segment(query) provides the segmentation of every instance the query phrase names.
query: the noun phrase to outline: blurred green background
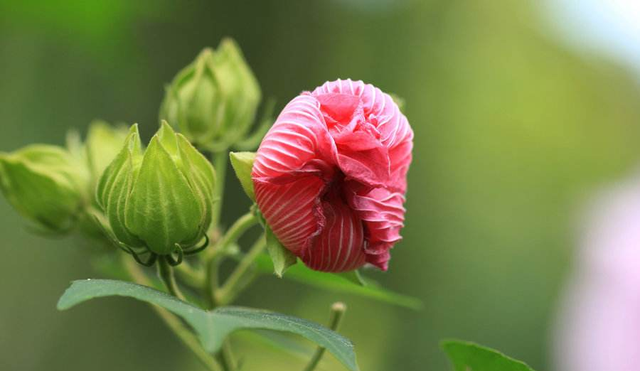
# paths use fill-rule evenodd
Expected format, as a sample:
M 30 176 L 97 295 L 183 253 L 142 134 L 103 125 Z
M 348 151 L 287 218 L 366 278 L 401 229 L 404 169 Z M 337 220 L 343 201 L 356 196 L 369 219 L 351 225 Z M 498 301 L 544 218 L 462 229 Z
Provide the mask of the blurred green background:
M 640 89 L 631 73 L 604 58 L 585 58 L 561 43 L 551 30 L 539 1 L 506 0 L 496 1 L 441 0 L 315 1 L 279 0 L 214 2 L 153 0 L 0 1 L 0 151 L 10 151 L 33 142 L 62 144 L 68 128 L 84 129 L 93 118 L 139 123 L 147 138 L 155 129 L 164 85 L 205 46 L 216 46 L 223 35 L 237 39 L 261 84 L 265 96 L 277 97 L 279 108 L 299 92 L 337 78 L 361 79 L 406 98 L 406 113 L 416 133 L 414 162 L 411 168 L 404 239 L 394 251 L 389 273 L 372 275 L 388 287 L 424 300 L 425 308 L 419 312 L 317 290 L 273 278 L 263 279 L 241 298 L 241 305 L 262 306 L 325 323 L 330 303 L 340 298 L 350 306 L 342 332 L 355 342 L 362 370 L 447 370 L 449 366 L 438 348 L 439 339 L 456 336 L 500 349 L 540 370 L 550 370 L 550 331 L 556 303 L 572 256 L 575 224 L 580 207 L 593 190 L 628 173 L 637 163 L 640 133 Z M 96 277 L 88 263 L 93 248 L 71 238 L 50 241 L 31 233 L 3 198 L 0 202 L 0 370 L 202 370 L 193 358 L 144 304 L 126 299 L 102 299 L 63 313 L 55 310 L 56 300 L 72 279 Z M 300 370 L 304 361 L 239 340 L 249 370 Z M 224 219 L 228 222 L 245 211 L 248 203 L 234 179 L 229 179 Z M 332 358 L 323 363 L 323 370 L 342 370 Z

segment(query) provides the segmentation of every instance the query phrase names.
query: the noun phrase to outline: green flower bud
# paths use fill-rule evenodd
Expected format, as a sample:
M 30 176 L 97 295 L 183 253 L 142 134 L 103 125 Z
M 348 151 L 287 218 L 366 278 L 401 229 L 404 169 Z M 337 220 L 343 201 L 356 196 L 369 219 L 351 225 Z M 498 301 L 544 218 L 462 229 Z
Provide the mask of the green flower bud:
M 86 156 L 89 170 L 93 179 L 97 181 L 108 166 L 121 150 L 129 131 L 124 125 L 113 126 L 103 121 L 96 120 L 91 123 L 89 129 L 85 145 Z
M 160 120 L 166 120 L 180 130 L 191 141 L 203 147 L 215 150 L 224 150 L 245 137 L 255 118 L 256 110 L 261 98 L 261 91 L 256 79 L 246 62 L 237 44 L 232 39 L 224 39 L 217 50 L 204 49 L 194 62 L 181 71 L 167 88 L 165 97 L 161 107 Z
M 108 221 L 109 233 L 119 245 L 130 249 L 143 248 L 153 254 L 160 255 L 187 252 L 205 238 L 206 233 L 211 221 L 215 175 L 212 165 L 189 142 L 184 136 L 175 133 L 165 121 L 161 128 L 151 141 L 147 149 L 143 151 L 136 124 L 131 128 L 124 147 L 105 171 L 100 180 L 97 191 L 98 202 L 104 211 Z
M 31 220 L 48 232 L 61 233 L 67 232 L 75 226 L 88 202 L 88 175 L 81 163 L 64 148 L 48 145 L 32 145 L 10 154 L 0 153 L 0 189 L 12 206 L 25 217 Z

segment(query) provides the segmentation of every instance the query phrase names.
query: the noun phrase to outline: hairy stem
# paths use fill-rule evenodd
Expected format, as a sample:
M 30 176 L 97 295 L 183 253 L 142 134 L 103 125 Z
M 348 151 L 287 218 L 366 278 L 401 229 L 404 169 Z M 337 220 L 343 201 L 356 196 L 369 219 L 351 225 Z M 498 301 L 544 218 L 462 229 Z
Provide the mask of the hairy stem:
M 206 368 L 208 371 L 224 371 L 221 365 L 208 353 L 202 347 L 198 339 L 183 323 L 180 319 L 168 311 L 155 305 L 151 305 L 152 308 L 165 323 L 178 337 L 184 345 L 188 347 Z M 128 256 L 122 254 L 123 258 L 123 264 L 132 280 L 137 283 L 145 286 L 154 287 L 151 281 L 134 261 Z
M 340 302 L 337 302 L 332 305 L 329 324 L 329 328 L 334 331 L 338 330 L 345 312 L 347 308 L 345 304 Z M 311 371 L 315 370 L 323 356 L 327 348 L 318 347 L 312 358 L 303 371 Z

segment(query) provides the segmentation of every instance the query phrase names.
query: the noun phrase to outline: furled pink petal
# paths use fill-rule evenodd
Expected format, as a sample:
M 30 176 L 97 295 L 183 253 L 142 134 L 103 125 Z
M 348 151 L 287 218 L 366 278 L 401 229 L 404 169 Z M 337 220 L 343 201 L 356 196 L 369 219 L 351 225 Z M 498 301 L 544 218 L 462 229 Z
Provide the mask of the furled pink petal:
M 320 109 L 324 115 L 327 127 L 336 145 L 338 153 L 338 160 L 337 164 L 340 169 L 348 178 L 352 178 L 373 186 L 381 186 L 389 182 L 390 172 L 390 161 L 387 147 L 380 142 L 380 134 L 377 128 L 366 120 L 361 99 L 357 96 L 342 94 L 322 94 L 314 97 L 320 102 Z
M 374 188 L 374 189 L 362 191 L 354 191 L 349 198 L 349 204 L 363 222 L 366 228 L 366 237 L 368 244 L 365 249 L 367 256 L 367 262 L 377 266 L 382 270 L 386 270 L 389 257 L 388 251 L 392 248 L 395 243 L 401 240 L 400 231 L 403 226 L 405 210 L 403 206 L 404 200 L 404 196 L 400 193 L 396 192 L 392 192 L 384 188 Z
M 326 222 L 325 226 L 315 242 L 300 258 L 312 269 L 322 271 L 339 272 L 353 270 L 363 265 L 367 259 L 363 249 L 364 235 L 363 226 L 356 213 L 338 198 L 322 202 L 322 206 Z
M 407 120 L 389 95 L 384 93 L 379 89 L 370 84 L 366 84 L 361 81 L 353 81 L 349 79 L 347 80 L 338 80 L 331 82 L 327 82 L 314 90 L 311 94 L 315 96 L 331 93 L 347 94 L 357 96 L 361 99 L 365 117 L 374 121 L 381 134 L 381 141 L 389 148 L 393 148 L 404 141 L 413 139 L 413 134 Z
M 300 171 L 304 171 L 305 166 L 315 159 L 325 159 L 331 163 L 335 163 L 335 158 L 337 154 L 334 143 L 328 132 L 318 101 L 311 97 L 302 95 L 297 97 L 287 105 L 263 140 L 257 154 L 253 171 L 253 178 L 273 178 L 290 175 Z
M 306 248 L 310 246 L 314 237 L 321 232 L 325 223 L 325 219 L 319 198 L 325 187 L 324 182 L 318 176 L 307 175 L 283 184 L 273 183 L 268 181 L 254 180 L 254 185 L 257 203 L 268 224 L 283 245 L 295 254 L 302 254 Z
M 363 112 L 369 123 L 375 126 L 379 133 L 380 142 L 388 149 L 390 176 L 386 186 L 404 193 L 406 189 L 406 175 L 412 159 L 411 155 L 413 143 L 413 133 L 406 118 L 401 112 L 391 97 L 372 85 L 348 79 L 349 80 L 338 80 L 331 82 L 327 82 L 310 93 L 315 96 L 323 96 L 331 93 L 358 96 L 362 102 Z
M 313 91 L 298 96 L 285 107 L 261 144 L 256 157 L 252 174 L 256 192 L 256 201 L 267 222 L 283 245 L 299 257 L 312 269 L 335 272 L 352 270 L 369 263 L 386 271 L 391 247 L 399 240 L 405 212 L 403 207 L 407 173 L 411 158 L 413 134 L 407 120 L 390 97 L 371 85 L 349 80 L 327 83 Z

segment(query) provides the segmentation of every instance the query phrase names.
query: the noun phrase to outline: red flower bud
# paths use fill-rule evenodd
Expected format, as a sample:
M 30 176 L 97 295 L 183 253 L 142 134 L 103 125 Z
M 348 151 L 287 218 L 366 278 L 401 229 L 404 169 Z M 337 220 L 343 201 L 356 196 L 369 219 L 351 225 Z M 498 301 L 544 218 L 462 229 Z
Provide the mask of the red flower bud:
M 390 256 L 389 251 L 401 238 L 405 209 L 406 176 L 411 160 L 413 133 L 406 118 L 391 97 L 372 85 L 360 82 L 338 80 L 326 83 L 312 92 L 306 92 L 292 100 L 284 109 L 258 149 L 252 173 L 257 203 L 268 224 L 284 246 L 298 256 L 310 268 L 321 271 L 338 272 L 356 269 L 367 263 L 386 271 Z

